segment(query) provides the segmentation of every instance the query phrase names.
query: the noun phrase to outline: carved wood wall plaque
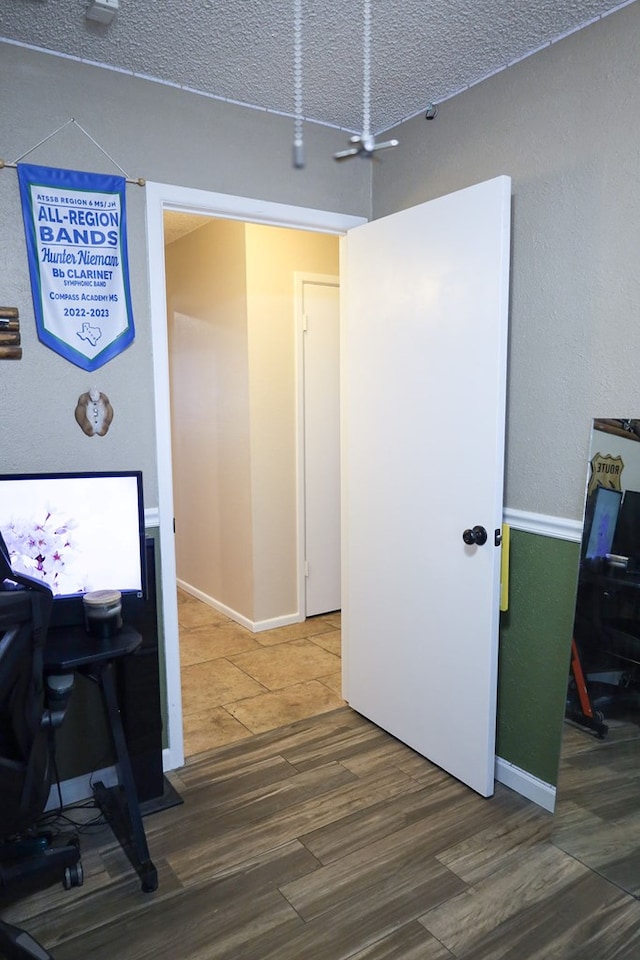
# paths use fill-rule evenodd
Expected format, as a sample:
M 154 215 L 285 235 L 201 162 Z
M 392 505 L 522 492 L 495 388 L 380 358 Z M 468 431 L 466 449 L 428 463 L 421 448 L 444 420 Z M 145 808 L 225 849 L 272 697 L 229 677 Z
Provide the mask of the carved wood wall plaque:
M 19 323 L 19 315 L 18 308 L 14 307 L 6 307 L 2 306 L 0 309 L 0 359 L 22 359 L 22 352 Z

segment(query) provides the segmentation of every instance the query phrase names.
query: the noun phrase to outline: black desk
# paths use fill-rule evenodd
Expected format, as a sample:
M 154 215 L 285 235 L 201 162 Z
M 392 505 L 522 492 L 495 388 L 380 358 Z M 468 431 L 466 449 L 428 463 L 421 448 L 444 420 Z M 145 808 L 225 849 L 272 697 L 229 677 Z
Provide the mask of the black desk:
M 640 570 L 617 567 L 600 558 L 583 562 L 579 575 L 572 646 L 571 671 L 573 682 L 569 684 L 566 703 L 566 716 L 580 724 L 594 730 L 600 738 L 608 733 L 607 718 L 619 717 L 639 723 L 638 694 L 640 687 Z
M 613 568 L 610 570 L 585 570 L 580 572 L 580 584 L 590 585 L 601 588 L 604 592 L 608 589 L 619 589 L 640 590 L 640 572 L 636 571 L 628 571 L 623 569 L 617 570 Z
M 67 627 L 54 627 L 49 629 L 45 649 L 45 666 L 47 673 L 68 673 L 72 671 L 85 671 L 96 665 L 111 661 L 134 652 L 143 641 L 139 633 L 126 625 L 112 638 L 102 638 L 89 635 L 83 626 L 75 625 Z
M 108 788 L 100 781 L 94 785 L 94 795 L 104 815 L 140 877 L 143 892 L 150 892 L 156 889 L 158 884 L 157 870 L 151 861 L 141 816 L 137 793 L 117 698 L 115 678 L 115 664 L 118 659 L 133 654 L 142 643 L 142 636 L 126 624 L 113 638 L 100 638 L 89 635 L 83 625 L 50 628 L 44 654 L 44 674 L 63 674 L 77 671 L 98 683 L 102 691 L 115 750 L 121 784 Z
M 640 637 L 640 573 L 595 564 L 591 566 L 585 565 L 580 572 L 578 584 L 577 613 L 579 610 L 582 630 L 587 636 L 577 638 L 579 643 L 584 641 L 589 646 L 614 653 L 611 647 L 611 628 L 624 624 L 630 636 Z M 640 644 L 637 638 L 635 644 Z

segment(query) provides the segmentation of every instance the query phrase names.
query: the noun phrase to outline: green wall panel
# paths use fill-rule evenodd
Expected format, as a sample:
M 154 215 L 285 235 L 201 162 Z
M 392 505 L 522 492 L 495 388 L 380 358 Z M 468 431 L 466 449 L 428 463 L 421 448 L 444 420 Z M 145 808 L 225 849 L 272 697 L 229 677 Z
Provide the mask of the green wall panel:
M 501 615 L 498 694 L 497 755 L 549 784 L 556 785 L 569 662 L 579 554 L 579 543 L 511 530 L 511 540 L 509 609 Z

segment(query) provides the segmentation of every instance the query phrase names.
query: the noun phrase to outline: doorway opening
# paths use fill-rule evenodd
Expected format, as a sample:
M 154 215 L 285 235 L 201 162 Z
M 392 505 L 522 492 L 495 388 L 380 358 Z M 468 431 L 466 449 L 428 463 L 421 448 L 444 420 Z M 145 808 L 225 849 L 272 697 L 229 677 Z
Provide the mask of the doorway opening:
M 339 353 L 338 246 L 337 237 L 280 227 L 167 212 L 164 216 L 173 477 L 184 738 L 187 755 L 340 706 L 340 621 L 318 617 L 340 609 Z
M 503 176 L 357 227 L 343 244 L 343 277 L 347 277 L 342 365 L 343 451 L 343 574 L 347 588 L 343 679 L 348 704 L 486 796 L 494 789 L 498 616 L 505 406 L 510 197 L 510 179 Z M 495 534 L 489 548 L 478 555 L 463 534 L 470 518 Z M 447 693 L 446 678 L 454 676 L 465 693 L 465 712 Z M 155 214 L 148 210 L 148 236 L 162 235 L 161 202 Z M 434 450 L 450 464 L 444 498 L 440 473 L 434 470 Z M 310 230 L 312 216 L 287 225 Z M 425 702 L 439 723 L 424 723 Z M 451 422 L 467 425 L 463 434 L 451 433 Z M 161 542 L 169 521 L 160 509 Z M 172 485 L 163 474 L 159 450 L 159 483 Z M 414 625 L 425 622 L 429 629 L 417 632 Z M 342 232 L 333 226 L 323 232 Z
M 165 753 L 165 770 L 181 765 L 184 758 L 178 603 L 175 588 L 178 578 L 173 531 L 174 476 L 171 467 L 171 414 L 169 380 L 169 332 L 167 328 L 167 305 L 166 292 L 167 266 L 164 253 L 163 214 L 168 210 L 254 225 L 258 224 L 317 231 L 322 234 L 342 235 L 349 227 L 363 222 L 361 218 L 339 216 L 301 208 L 294 208 L 156 184 L 149 184 L 147 213 L 152 295 L 152 321 L 156 396 L 159 522 L 162 563 L 164 631 L 165 642 L 167 723 L 168 743 Z M 266 628 L 300 630 L 305 625 L 292 617 L 281 623 L 267 616 L 260 624 Z M 224 633 L 244 626 L 229 618 L 222 621 L 217 639 L 222 640 Z M 278 642 L 264 642 L 257 653 L 262 653 L 270 646 L 281 646 L 278 634 L 270 634 Z M 323 634 L 335 633 L 336 622 L 325 624 Z M 185 592 L 184 602 L 197 603 L 198 598 Z M 331 655 L 318 644 L 310 640 L 322 655 Z M 213 612 L 226 618 L 231 609 Z M 269 632 L 265 628 L 258 633 L 266 641 Z M 257 634 L 246 631 L 254 644 Z M 251 651 L 237 653 L 240 657 Z

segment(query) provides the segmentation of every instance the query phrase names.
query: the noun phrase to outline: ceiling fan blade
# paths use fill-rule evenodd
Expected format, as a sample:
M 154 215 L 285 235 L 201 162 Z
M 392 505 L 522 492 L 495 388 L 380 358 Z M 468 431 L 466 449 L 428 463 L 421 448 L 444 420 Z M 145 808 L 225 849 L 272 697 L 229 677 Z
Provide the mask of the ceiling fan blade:
M 338 161 L 350 158 L 350 157 L 357 156 L 362 150 L 358 147 L 353 147 L 346 150 L 334 153 L 333 158 Z
M 389 148 L 395 147 L 399 144 L 399 140 L 394 139 L 380 143 L 376 143 L 373 147 L 372 150 L 376 151 Z
M 378 143 L 373 140 L 373 138 L 369 138 L 365 141 L 362 136 L 351 136 L 350 141 L 353 145 L 352 147 L 334 154 L 334 160 L 343 160 L 357 155 L 373 159 L 375 152 L 397 146 L 399 141 L 395 139 Z

